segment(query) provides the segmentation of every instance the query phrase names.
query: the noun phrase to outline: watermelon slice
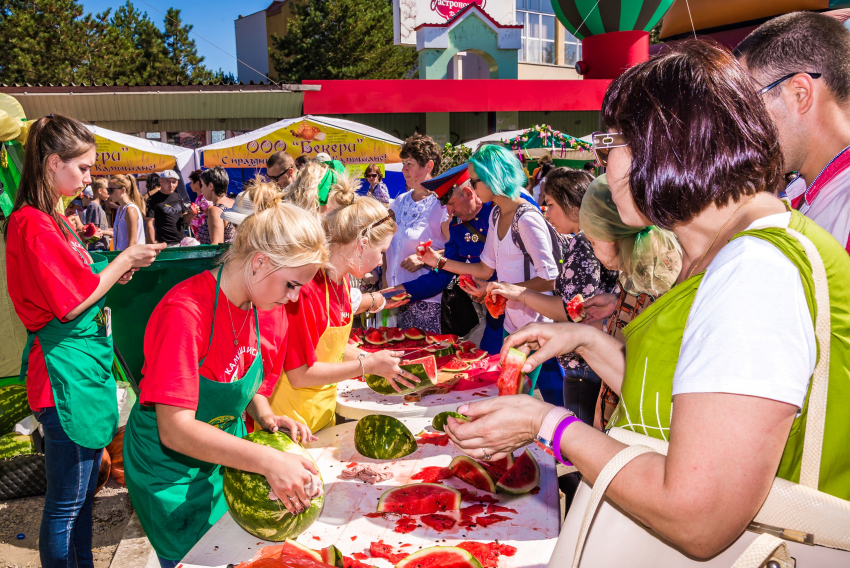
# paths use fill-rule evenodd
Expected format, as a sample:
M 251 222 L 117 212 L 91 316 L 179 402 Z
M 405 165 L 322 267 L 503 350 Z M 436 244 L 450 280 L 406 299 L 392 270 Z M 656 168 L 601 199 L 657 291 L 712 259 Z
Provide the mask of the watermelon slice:
M 408 328 L 403 330 L 403 334 L 409 339 L 414 340 L 418 340 L 425 339 L 425 334 L 417 328 Z
M 390 301 L 395 302 L 402 301 L 407 299 L 411 297 L 410 293 L 402 292 L 400 293 L 395 295 L 391 297 L 390 296 Z
M 395 342 L 404 341 L 405 337 L 404 333 L 400 330 L 396 328 L 389 328 L 386 332 L 386 337 L 388 341 Z
M 320 551 L 322 562 L 336 568 L 344 568 L 344 557 L 338 548 L 333 545 L 331 545 Z
M 509 352 L 504 361 L 501 371 L 497 380 L 498 392 L 499 396 L 506 395 L 522 394 L 525 381 L 523 379 L 522 369 L 528 356 L 515 348 L 510 348 Z
M 469 274 L 464 274 L 459 276 L 459 284 L 464 286 L 474 288 L 478 286 L 473 276 Z
M 293 540 L 287 539 L 283 545 L 280 545 L 281 552 L 278 557 L 290 556 L 303 558 L 307 558 L 321 562 L 323 561 L 320 553 Z
M 386 378 L 377 375 L 367 374 L 365 378 L 368 386 L 374 391 L 382 395 L 395 396 L 400 396 L 407 395 L 434 386 L 436 383 L 437 372 L 438 366 L 435 358 L 432 354 L 427 356 L 405 362 L 400 367 L 408 371 L 420 379 L 420 383 L 412 383 L 413 387 L 407 387 L 399 382 L 400 392 L 394 389 Z
M 536 460 L 528 449 L 526 448 L 523 454 L 517 459 L 513 465 L 498 481 L 496 485 L 499 490 L 507 493 L 518 494 L 527 493 L 531 491 L 539 484 L 540 476 L 540 470 Z
M 365 341 L 365 330 L 362 328 L 353 328 L 349 338 L 358 345 L 362 345 Z
M 428 334 L 426 339 L 429 344 L 436 344 L 445 342 L 453 344 L 457 343 L 459 336 L 452 334 L 439 335 L 435 334 Z
M 495 542 L 486 543 L 470 541 L 466 541 L 456 545 L 460 548 L 469 552 L 481 563 L 484 568 L 497 568 L 499 565 L 499 556 L 505 556 L 509 557 L 515 555 L 517 551 L 516 547 Z
M 449 467 L 455 477 L 479 489 L 492 493 L 496 493 L 496 486 L 487 471 L 474 460 L 466 456 L 457 456 L 452 461 Z
M 508 456 L 500 460 L 490 462 L 478 461 L 478 464 L 484 468 L 490 476 L 494 483 L 501 479 L 514 464 L 514 460 L 513 455 L 509 454 Z
M 365 341 L 371 344 L 376 345 L 382 345 L 387 342 L 384 333 L 378 330 L 374 330 L 365 335 Z
M 475 348 L 467 352 L 461 352 L 457 354 L 457 357 L 463 361 L 468 362 L 472 362 L 479 361 L 483 359 L 488 356 L 487 352 L 483 350 Z
M 582 294 L 578 294 L 566 303 L 566 307 L 567 313 L 571 320 L 577 323 L 582 321 L 586 314 L 584 307 L 584 300 Z
M 445 431 L 445 426 L 446 426 L 448 417 L 452 417 L 461 422 L 468 422 L 469 418 L 462 414 L 450 411 L 444 411 L 435 416 L 432 421 L 432 427 L 436 430 L 441 432 Z
M 377 508 L 377 512 L 388 512 L 414 515 L 435 513 L 450 510 L 459 510 L 461 505 L 461 496 L 460 492 L 450 487 L 435 483 L 416 483 L 393 488 L 383 493 L 379 499 Z
M 492 294 L 488 292 L 485 298 L 485 304 L 490 314 L 493 318 L 497 318 L 504 314 L 507 300 L 504 296 Z
M 455 356 L 453 356 L 440 367 L 440 371 L 448 373 L 459 373 L 464 371 L 469 368 L 469 364 Z
M 420 550 L 405 558 L 394 567 L 397 568 L 482 568 L 481 563 L 469 552 L 460 548 L 454 547 L 445 547 L 437 546 Z
M 477 349 L 478 347 L 474 342 L 470 341 L 464 341 L 457 345 L 458 346 L 462 352 L 470 352 L 474 349 Z

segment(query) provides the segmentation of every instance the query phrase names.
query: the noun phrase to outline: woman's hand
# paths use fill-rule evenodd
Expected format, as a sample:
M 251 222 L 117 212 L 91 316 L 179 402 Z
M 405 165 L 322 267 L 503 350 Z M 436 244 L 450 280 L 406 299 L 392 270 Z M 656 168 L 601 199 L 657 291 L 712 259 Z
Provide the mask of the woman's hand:
M 307 510 L 311 504 L 311 498 L 317 496 L 318 492 L 314 495 L 308 495 L 306 490 L 315 487 L 313 476 L 319 474 L 314 464 L 307 458 L 294 454 L 271 449 L 269 460 L 264 458 L 265 466 L 263 474 L 281 505 L 286 508 L 288 512 L 294 515 Z
M 615 294 L 603 293 L 605 294 L 598 294 L 589 298 L 584 301 L 585 317 L 581 323 L 590 323 L 606 319 L 612 316 L 619 300 L 619 295 Z
M 122 285 L 127 284 L 131 280 L 133 275 L 138 269 L 135 268 L 128 271 L 122 275 L 119 279 L 117 283 Z
M 505 282 L 493 282 L 488 285 L 488 292 L 496 295 L 500 295 L 511 301 L 521 302 L 520 296 L 526 289 L 526 288 Z
M 438 254 L 429 246 L 420 245 L 417 248 L 416 258 L 423 263 L 431 267 L 435 267 L 439 259 Z
M 262 428 L 270 432 L 277 432 L 282 428 L 288 430 L 293 441 L 304 443 L 319 440 L 312 433 L 307 425 L 285 416 L 279 416 L 272 414 L 267 414 L 259 418 L 259 422 Z
M 392 301 L 384 295 L 387 293 L 392 292 L 396 294 L 401 293 L 406 291 L 403 284 L 394 287 L 385 289 L 375 293 L 386 298 L 383 309 L 391 309 L 403 306 L 410 302 L 409 298 L 398 301 Z M 376 306 L 380 305 L 381 300 L 376 300 Z
M 459 422 L 450 416 L 445 430 L 454 445 L 475 459 L 482 460 L 485 453 L 489 455 L 493 461 L 501 459 L 518 448 L 524 447 L 535 440 L 544 419 L 553 406 L 526 395 L 515 395 L 511 396 L 500 396 L 462 406 L 457 411 L 471 418 L 469 423 Z
M 150 266 L 155 260 L 159 252 L 167 247 L 165 243 L 146 245 L 139 244 L 126 248 L 119 256 L 119 258 L 124 257 L 125 260 L 130 263 L 131 268 L 140 268 Z
M 368 367 L 367 373 L 375 374 L 387 379 L 394 390 L 400 392 L 401 390 L 397 383 L 409 388 L 415 386 L 411 383 L 419 383 L 420 379 L 408 371 L 400 368 L 401 358 L 402 352 L 385 350 L 372 353 L 363 360 L 364 367 Z
M 524 352 L 536 351 L 527 358 L 522 371 L 527 373 L 548 360 L 556 356 L 573 352 L 582 344 L 580 333 L 584 331 L 580 324 L 570 323 L 535 323 L 526 326 L 507 337 L 503 344 L 500 355 L 500 363 L 503 363 L 511 347 L 518 348 Z
M 476 285 L 475 287 L 469 285 L 467 279 L 461 282 L 459 279 L 459 284 L 462 290 L 466 292 L 472 299 L 478 303 L 483 303 L 487 292 L 489 283 L 473 277 L 473 279 Z

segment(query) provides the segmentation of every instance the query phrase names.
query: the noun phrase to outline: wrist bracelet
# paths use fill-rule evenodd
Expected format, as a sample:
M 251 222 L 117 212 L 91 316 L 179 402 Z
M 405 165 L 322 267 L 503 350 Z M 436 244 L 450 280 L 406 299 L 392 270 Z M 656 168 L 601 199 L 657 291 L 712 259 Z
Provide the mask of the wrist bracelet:
M 368 309 L 366 310 L 370 313 L 372 313 L 372 309 L 374 308 L 375 304 L 375 297 L 374 293 L 370 293 L 371 301 L 371 303 Z
M 376 313 L 380 311 L 386 306 L 387 300 L 382 294 L 381 296 L 384 300 L 383 302 L 380 306 L 373 309 L 370 308 L 370 313 Z M 373 303 L 374 301 L 374 295 L 373 297 Z
M 576 422 L 582 422 L 579 418 L 572 414 L 560 422 L 555 431 L 553 438 L 553 448 L 556 459 L 562 464 L 569 467 L 573 465 L 570 461 L 564 460 L 560 450 L 562 436 L 567 427 Z
M 441 255 L 441 256 L 437 263 L 436 267 L 438 270 L 443 268 L 447 262 L 449 260 L 443 255 Z

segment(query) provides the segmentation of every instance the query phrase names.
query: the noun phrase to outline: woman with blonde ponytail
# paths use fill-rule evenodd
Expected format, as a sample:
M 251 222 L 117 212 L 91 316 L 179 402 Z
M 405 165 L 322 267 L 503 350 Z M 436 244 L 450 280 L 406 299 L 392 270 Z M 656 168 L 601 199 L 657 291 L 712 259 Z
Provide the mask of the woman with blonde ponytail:
M 271 410 L 268 399 L 281 372 L 289 335 L 285 305 L 298 304 L 300 290 L 328 260 L 328 249 L 320 222 L 312 215 L 293 205 L 282 203 L 275 184 L 259 183 L 250 188 L 248 198 L 254 207 L 252 215 L 242 215 L 234 244 L 225 254 L 221 266 L 195 276 L 175 286 L 156 307 L 148 323 L 144 343 L 145 364 L 140 396 L 131 414 L 124 438 L 125 479 L 137 514 L 164 568 L 174 566 L 228 509 L 223 497 L 221 465 L 264 475 L 280 505 L 294 515 L 306 510 L 319 490 L 315 467 L 309 460 L 241 439 L 246 432 L 242 416 L 246 410 L 258 427 L 272 432 L 285 428 L 295 440 L 309 441 L 314 439 L 308 426 Z
M 130 175 L 115 175 L 110 178 L 107 188 L 109 195 L 109 200 L 118 206 L 113 225 L 114 246 L 115 250 L 123 250 L 133 245 L 146 243 L 143 219 L 146 211 L 145 201 L 140 194 L 135 178 Z
M 395 215 L 374 198 L 356 197 L 354 183 L 342 174 L 330 191 L 327 206 L 331 210 L 322 221 L 330 248 L 330 257 L 325 269 L 318 271 L 310 283 L 305 285 L 300 302 L 286 305 L 291 331 L 282 375 L 271 398 L 271 406 L 276 414 L 286 414 L 305 422 L 314 432 L 335 424 L 336 383 L 365 374 L 384 376 L 398 390 L 396 382 L 409 386 L 420 379 L 400 368 L 400 353 L 386 350 L 368 354 L 347 344 L 353 318 L 348 275 L 361 278 L 380 264 L 396 230 Z M 375 311 L 382 306 L 372 306 Z

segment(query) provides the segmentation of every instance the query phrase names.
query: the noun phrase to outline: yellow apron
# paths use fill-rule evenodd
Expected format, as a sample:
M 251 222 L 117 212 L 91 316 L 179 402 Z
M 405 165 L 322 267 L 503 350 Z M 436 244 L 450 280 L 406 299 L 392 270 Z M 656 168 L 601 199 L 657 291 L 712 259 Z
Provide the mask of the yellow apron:
M 307 424 L 313 433 L 335 424 L 336 393 L 337 389 L 335 383 L 323 386 L 296 388 L 291 385 L 285 372 L 283 371 L 270 400 L 270 405 L 275 415 L 284 415 Z M 330 327 L 329 288 L 327 275 L 325 274 L 326 309 L 328 316 L 328 326 L 319 339 L 316 349 L 317 362 L 328 363 L 337 363 L 343 360 L 352 325 L 353 317 L 350 316 L 348 324 L 338 327 Z M 346 298 L 350 303 L 350 283 L 346 288 Z

